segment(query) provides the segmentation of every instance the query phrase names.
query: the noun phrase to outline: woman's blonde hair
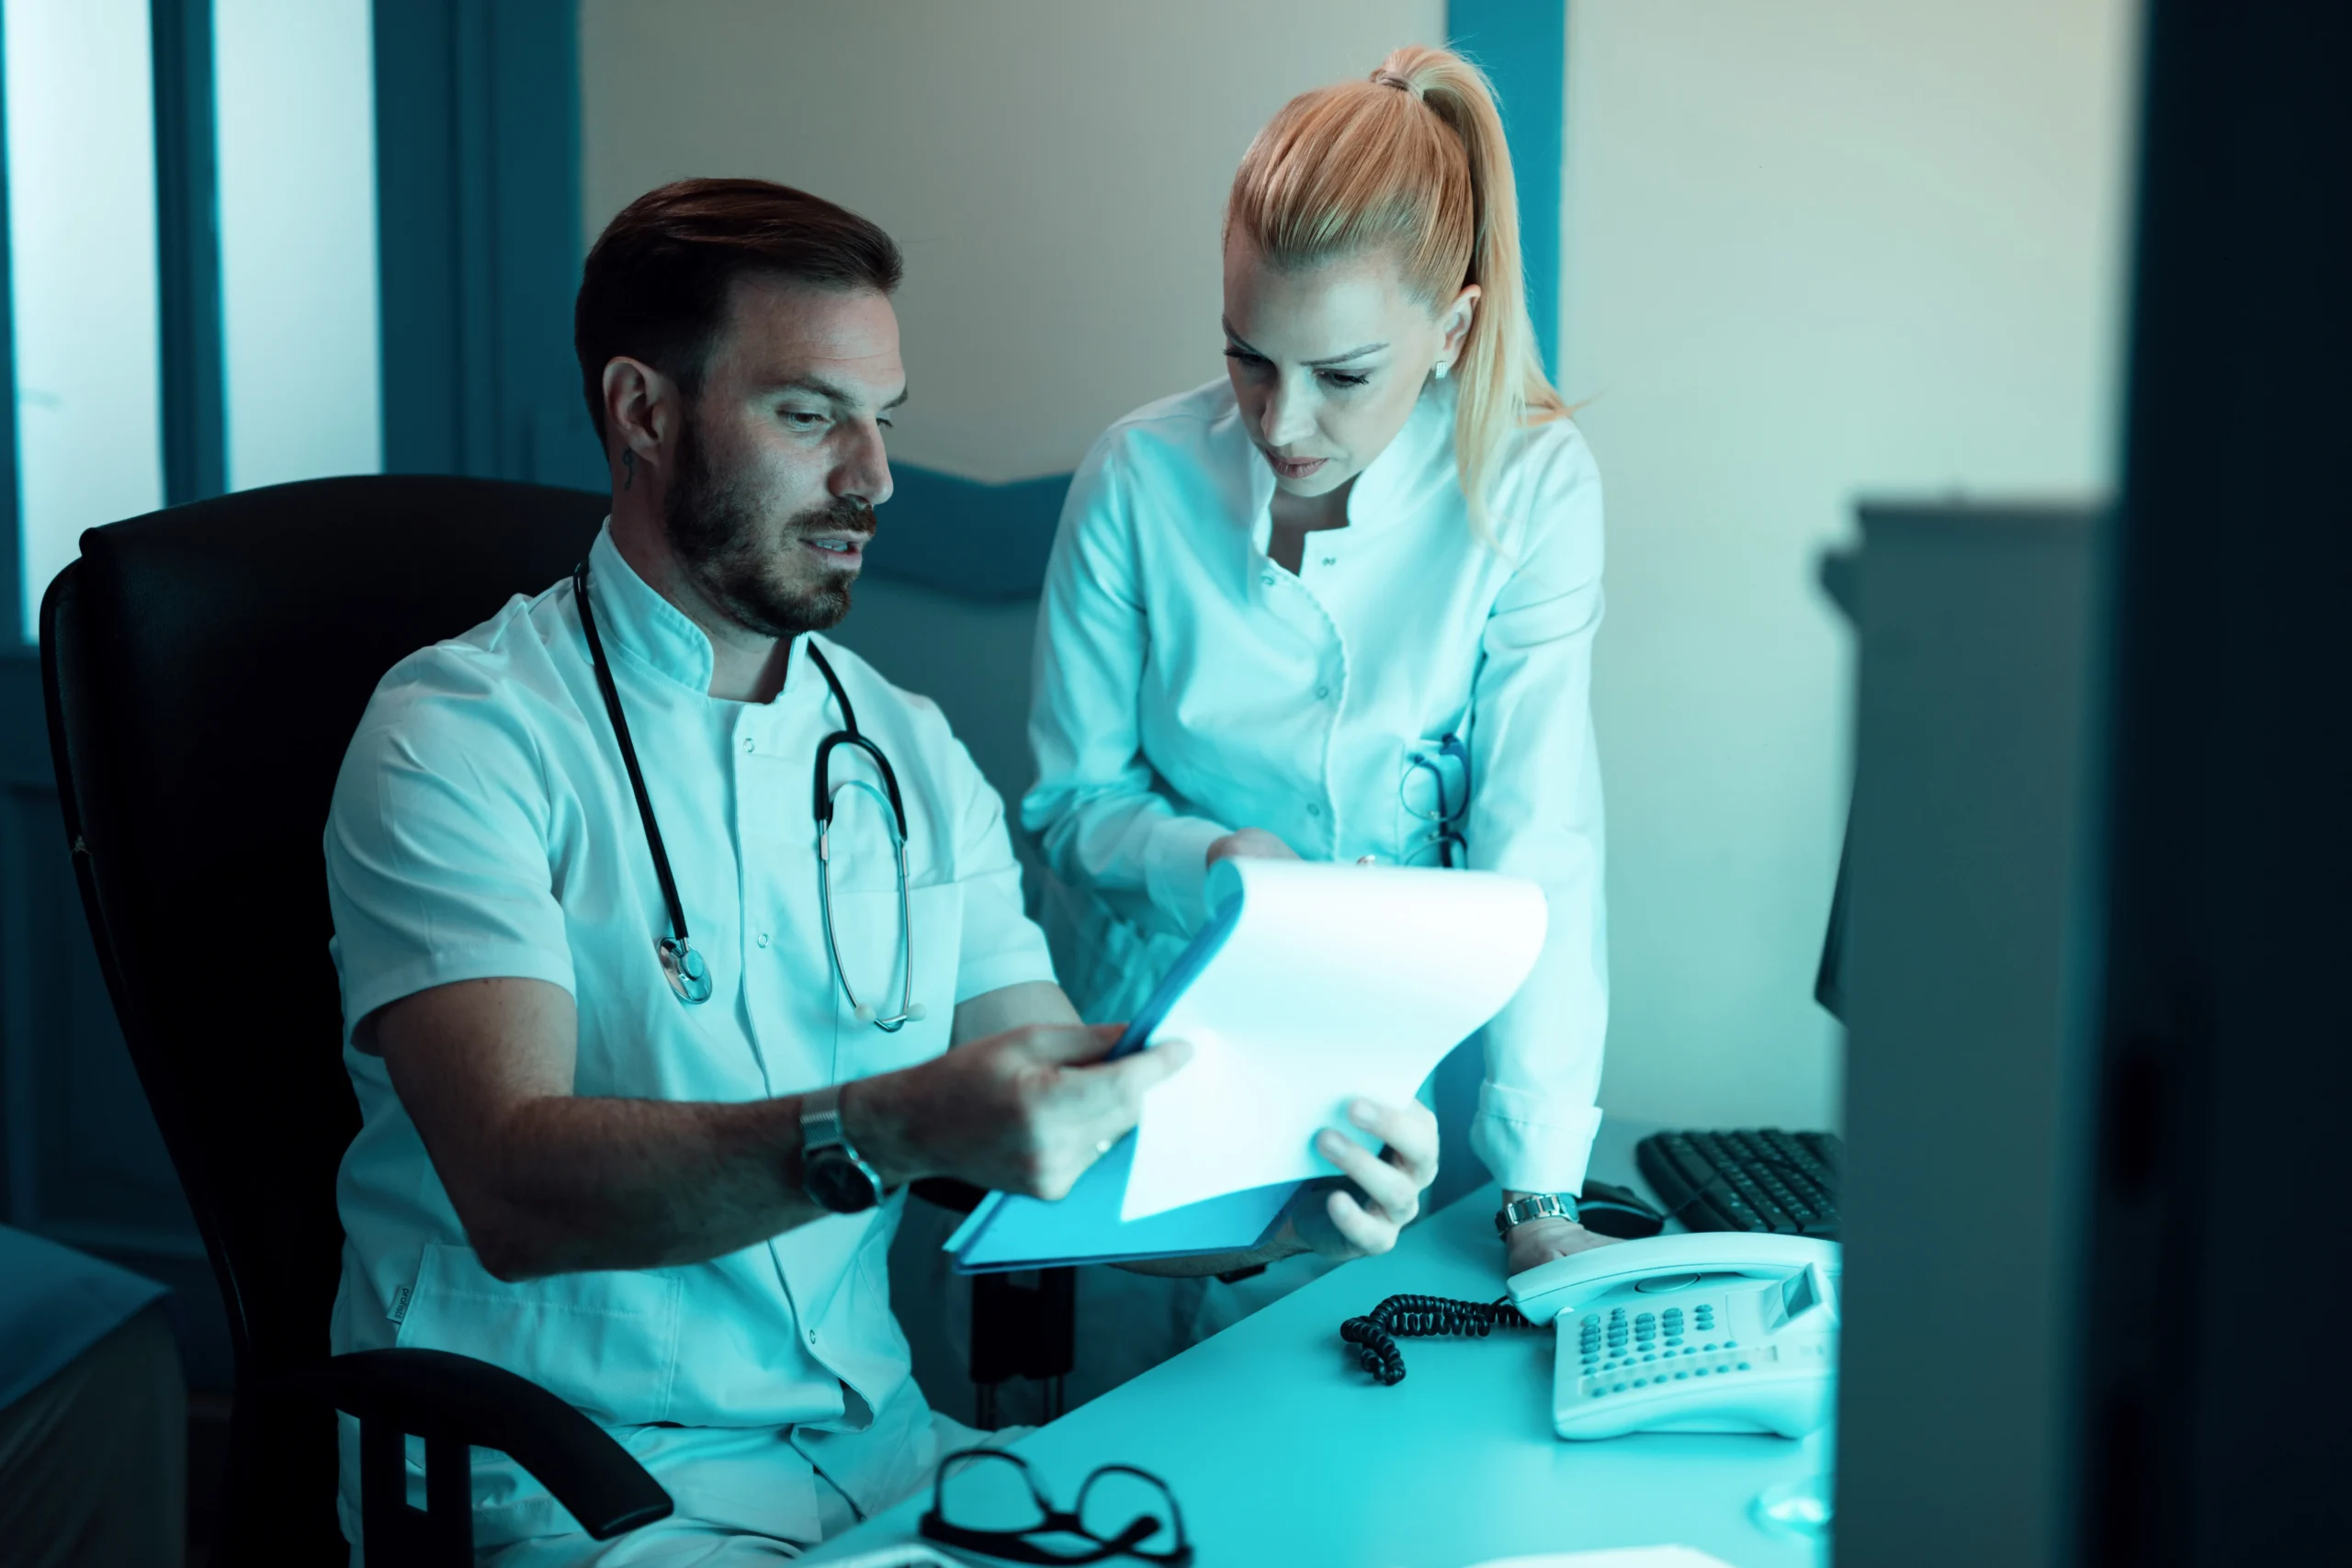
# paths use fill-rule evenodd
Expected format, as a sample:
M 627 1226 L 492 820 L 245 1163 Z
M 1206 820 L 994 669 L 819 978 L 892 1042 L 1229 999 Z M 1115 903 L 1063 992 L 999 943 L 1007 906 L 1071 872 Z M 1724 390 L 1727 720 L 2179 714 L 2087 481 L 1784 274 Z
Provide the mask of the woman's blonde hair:
M 1486 499 L 1506 443 L 1517 428 L 1566 414 L 1566 407 L 1544 373 L 1526 305 L 1514 176 L 1491 85 L 1477 66 L 1447 51 L 1415 45 L 1396 50 L 1367 80 L 1335 85 L 1295 96 L 1256 137 L 1240 164 L 1227 203 L 1225 235 L 1245 234 L 1275 266 L 1292 270 L 1384 248 L 1398 255 L 1408 292 L 1434 307 L 1472 283 L 1483 290 L 1453 372 L 1459 387 L 1455 430 L 1457 467 L 1474 529 L 1489 539 Z

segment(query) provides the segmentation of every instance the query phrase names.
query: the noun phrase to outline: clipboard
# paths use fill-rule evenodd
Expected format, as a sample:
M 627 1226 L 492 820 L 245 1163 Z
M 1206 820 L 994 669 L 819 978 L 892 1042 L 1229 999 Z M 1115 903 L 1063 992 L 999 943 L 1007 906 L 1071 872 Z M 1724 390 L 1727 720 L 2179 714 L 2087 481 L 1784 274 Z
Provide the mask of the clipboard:
M 1122 1221 L 1119 1213 L 1137 1137 L 1132 1130 L 1091 1166 L 1068 1196 L 1055 1203 L 1016 1194 L 989 1193 L 944 1243 L 956 1272 L 967 1274 L 1245 1251 L 1258 1246 L 1273 1231 L 1300 1181 L 1252 1189 L 1134 1221 Z M 1238 892 L 1226 898 L 1210 922 L 1193 940 L 1106 1055 L 1108 1061 L 1142 1051 L 1173 1006 L 1219 953 L 1238 924 L 1243 901 Z

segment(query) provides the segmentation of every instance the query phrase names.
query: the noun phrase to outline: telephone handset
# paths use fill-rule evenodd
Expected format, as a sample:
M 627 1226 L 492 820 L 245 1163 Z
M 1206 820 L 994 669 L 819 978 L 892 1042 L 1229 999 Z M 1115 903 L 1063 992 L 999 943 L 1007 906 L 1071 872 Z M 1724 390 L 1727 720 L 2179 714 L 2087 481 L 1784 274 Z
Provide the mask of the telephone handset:
M 1800 1438 L 1822 1427 L 1832 1412 L 1837 1359 L 1840 1247 L 1834 1241 L 1732 1231 L 1660 1235 L 1599 1247 L 1511 1276 L 1509 1300 L 1531 1324 L 1555 1323 L 1555 1427 L 1563 1438 L 1599 1438 L 1636 1431 L 1772 1432 Z

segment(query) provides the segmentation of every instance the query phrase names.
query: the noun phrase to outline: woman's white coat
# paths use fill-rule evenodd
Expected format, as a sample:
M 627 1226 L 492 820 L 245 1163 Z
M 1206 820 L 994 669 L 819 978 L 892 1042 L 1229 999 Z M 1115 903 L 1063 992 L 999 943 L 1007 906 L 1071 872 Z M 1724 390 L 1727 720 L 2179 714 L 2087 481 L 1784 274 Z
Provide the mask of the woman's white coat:
M 1402 431 L 1353 482 L 1345 528 L 1310 534 L 1295 576 L 1268 558 L 1273 478 L 1250 439 L 1223 379 L 1141 409 L 1104 433 L 1073 479 L 1048 570 L 1036 646 L 1030 736 L 1040 774 L 1021 812 L 1052 872 L 1041 901 L 1064 984 L 1090 1020 L 1123 1019 L 1144 998 L 1208 912 L 1202 901 L 1207 846 L 1230 829 L 1261 827 L 1308 859 L 1428 863 L 1427 823 L 1408 810 L 1401 789 L 1410 750 L 1459 735 L 1470 750 L 1470 807 L 1462 826 L 1471 866 L 1531 877 L 1546 891 L 1551 933 L 1533 976 L 1485 1032 L 1486 1070 L 1471 1146 L 1506 1188 L 1567 1192 L 1580 1188 L 1592 1138 L 1607 1010 L 1601 791 L 1589 700 L 1593 637 L 1601 615 L 1601 488 L 1588 447 L 1566 418 L 1531 427 L 1514 439 L 1490 492 L 1490 542 L 1473 532 L 1454 461 L 1453 390 L 1442 382 L 1426 390 Z

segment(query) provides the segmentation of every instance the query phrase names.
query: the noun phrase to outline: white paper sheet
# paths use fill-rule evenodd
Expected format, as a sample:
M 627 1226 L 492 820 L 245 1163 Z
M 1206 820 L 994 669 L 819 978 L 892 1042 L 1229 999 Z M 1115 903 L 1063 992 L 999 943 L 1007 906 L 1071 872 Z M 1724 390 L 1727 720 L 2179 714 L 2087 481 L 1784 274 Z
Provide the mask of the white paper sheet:
M 1238 926 L 1149 1038 L 1190 1042 L 1193 1062 L 1146 1097 L 1121 1216 L 1130 1221 L 1237 1190 L 1337 1173 L 1311 1146 L 1321 1127 L 1348 1125 L 1344 1106 L 1355 1095 L 1397 1104 L 1410 1098 L 1445 1054 L 1498 1013 L 1530 973 L 1546 931 L 1546 903 L 1535 883 L 1490 874 L 1265 860 L 1223 861 L 1211 870 L 1211 906 L 1238 892 L 1242 901 Z

